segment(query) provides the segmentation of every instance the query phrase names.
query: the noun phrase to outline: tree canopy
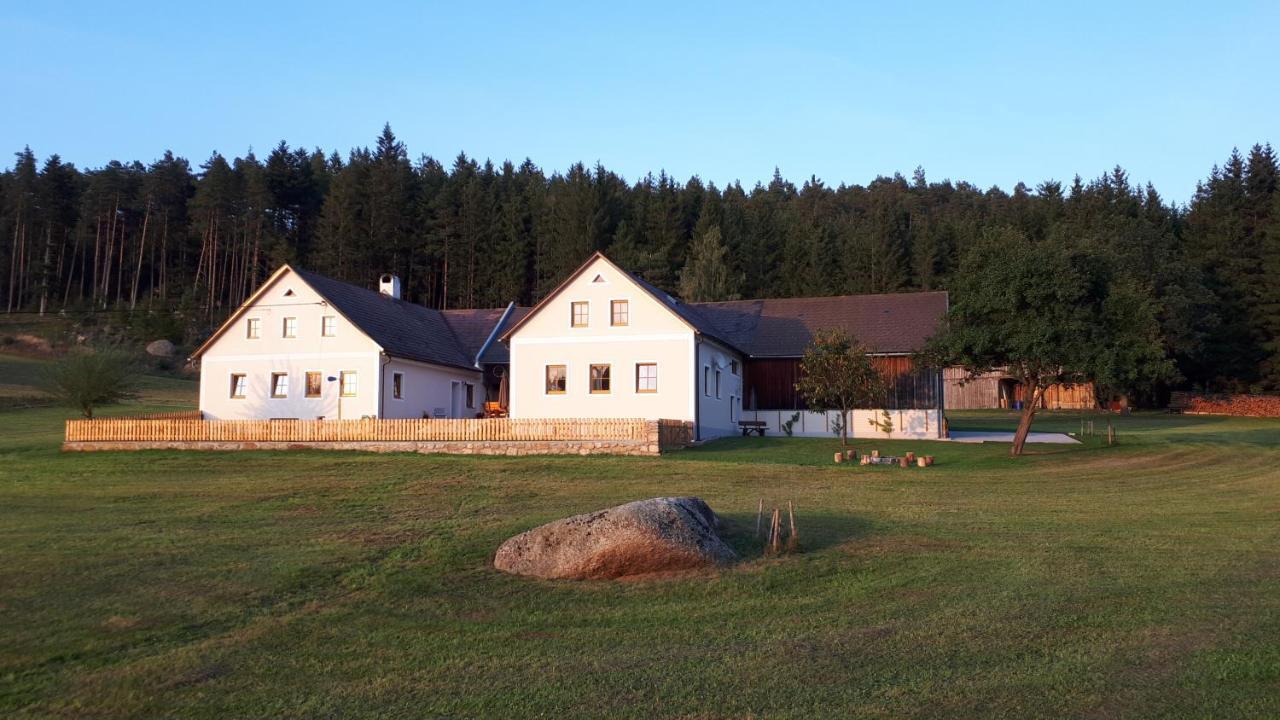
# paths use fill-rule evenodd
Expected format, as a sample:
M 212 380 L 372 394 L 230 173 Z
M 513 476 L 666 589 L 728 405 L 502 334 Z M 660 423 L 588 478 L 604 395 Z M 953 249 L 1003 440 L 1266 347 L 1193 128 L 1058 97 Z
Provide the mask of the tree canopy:
M 123 159 L 88 169 L 23 148 L 0 176 L 0 297 L 8 313 L 112 313 L 173 315 L 191 343 L 207 335 L 282 261 L 368 286 L 383 271 L 401 275 L 406 299 L 441 309 L 536 303 L 596 249 L 668 291 L 679 293 L 685 278 L 699 297 L 771 297 L 959 289 L 964 255 L 990 233 L 1087 250 L 1148 293 L 1158 320 L 1160 340 L 1190 388 L 1280 391 L 1280 200 L 1276 154 L 1266 144 L 1231 154 L 1208 174 L 1187 207 L 1170 203 L 1117 167 L 1088 179 L 984 189 L 962 181 L 928 179 L 924 170 L 878 177 L 865 184 L 832 186 L 813 176 L 796 185 L 780 172 L 754 186 L 712 184 L 697 176 L 681 181 L 663 172 L 628 180 L 598 163 L 545 171 L 530 160 L 495 162 L 460 153 L 451 160 L 415 154 L 385 125 L 370 144 L 343 153 L 274 143 L 266 153 L 212 154 L 194 163 L 165 151 L 151 163 Z
M 809 409 L 822 412 L 835 410 L 840 412 L 840 434 L 842 445 L 847 445 L 850 412 L 855 409 L 873 407 L 883 398 L 886 390 L 884 377 L 875 366 L 864 348 L 841 329 L 818 330 L 802 358 L 800 378 L 796 385 Z
M 933 337 L 928 353 L 936 365 L 960 365 L 974 378 L 997 369 L 1008 373 L 1024 386 L 1026 400 L 1012 449 L 1014 455 L 1021 454 L 1038 405 L 1048 386 L 1094 382 L 1101 391 L 1139 392 L 1177 377 L 1163 340 L 1154 296 L 1144 284 L 1118 269 L 1114 259 L 1088 244 L 1070 245 L 1053 240 L 1030 240 L 1017 230 L 1005 229 L 986 232 L 964 255 L 953 283 L 954 300 L 941 332 Z

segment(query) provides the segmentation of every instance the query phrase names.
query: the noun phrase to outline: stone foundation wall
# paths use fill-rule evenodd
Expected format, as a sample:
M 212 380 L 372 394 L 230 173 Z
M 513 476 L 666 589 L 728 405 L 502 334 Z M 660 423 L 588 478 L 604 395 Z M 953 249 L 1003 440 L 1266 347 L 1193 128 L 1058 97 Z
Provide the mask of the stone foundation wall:
M 554 455 L 602 455 L 657 456 L 661 451 L 656 431 L 649 440 L 604 440 L 518 441 L 375 441 L 353 442 L 231 442 L 209 441 L 84 441 L 64 442 L 61 450 L 72 452 L 157 450 L 235 451 L 250 450 L 350 450 L 387 453 L 412 452 L 426 454 L 492 455 L 501 456 Z

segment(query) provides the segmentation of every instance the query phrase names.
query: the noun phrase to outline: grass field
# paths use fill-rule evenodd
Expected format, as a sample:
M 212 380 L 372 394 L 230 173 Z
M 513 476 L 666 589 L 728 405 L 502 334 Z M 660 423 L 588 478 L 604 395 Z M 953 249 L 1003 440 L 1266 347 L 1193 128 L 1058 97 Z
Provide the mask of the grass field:
M 1280 422 L 1143 414 L 1118 419 L 1121 445 L 1032 446 L 1033 456 L 1010 461 L 1005 446 L 882 442 L 858 447 L 931 452 L 939 461 L 931 470 L 832 466 L 835 439 L 734 439 L 663 458 L 468 458 L 313 452 L 59 454 L 64 409 L 45 407 L 0 412 L 0 717 L 686 717 L 1278 717 L 1280 702 Z M 495 546 L 514 533 L 561 516 L 663 494 L 697 494 L 726 517 L 743 562 L 732 570 L 659 580 L 579 583 L 534 581 L 497 574 L 489 565 Z M 804 554 L 763 559 L 752 536 L 756 503 L 796 502 Z M 156 379 L 147 404 L 191 402 L 192 384 Z M 1012 427 L 1013 418 L 996 412 L 954 415 L 953 428 Z M 1078 430 L 1079 415 L 1045 416 L 1036 429 Z

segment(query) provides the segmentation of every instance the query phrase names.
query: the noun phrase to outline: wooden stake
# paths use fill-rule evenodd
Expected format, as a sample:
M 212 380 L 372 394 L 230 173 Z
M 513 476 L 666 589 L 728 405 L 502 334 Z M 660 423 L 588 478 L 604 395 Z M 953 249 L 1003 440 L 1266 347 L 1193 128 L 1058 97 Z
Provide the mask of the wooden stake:
M 798 534 L 794 517 L 793 505 L 792 501 L 788 501 L 788 507 L 790 534 L 787 545 L 789 552 L 795 552 L 798 547 Z

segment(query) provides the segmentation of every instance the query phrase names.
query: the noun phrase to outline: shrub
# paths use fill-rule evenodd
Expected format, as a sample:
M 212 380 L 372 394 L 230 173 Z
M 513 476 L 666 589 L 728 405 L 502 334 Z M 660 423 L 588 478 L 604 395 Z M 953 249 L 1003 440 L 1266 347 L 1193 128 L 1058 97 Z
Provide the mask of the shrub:
M 111 347 L 93 351 L 73 351 L 53 363 L 46 372 L 44 382 L 46 391 L 60 402 L 80 410 L 84 417 L 92 418 L 95 407 L 136 398 L 135 388 L 137 376 L 132 357 L 119 348 Z

